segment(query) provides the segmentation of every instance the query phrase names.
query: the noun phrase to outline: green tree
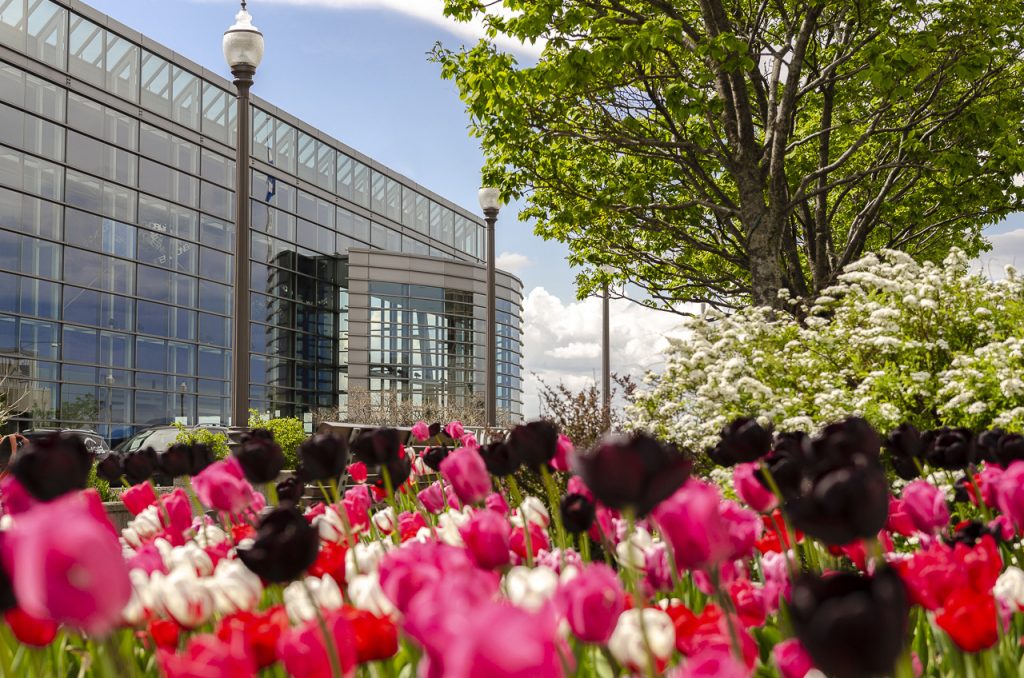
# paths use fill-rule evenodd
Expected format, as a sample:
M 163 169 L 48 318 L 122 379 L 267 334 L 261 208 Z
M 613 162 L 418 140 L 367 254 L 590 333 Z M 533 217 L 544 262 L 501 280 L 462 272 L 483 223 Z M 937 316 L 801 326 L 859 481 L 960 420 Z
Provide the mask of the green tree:
M 179 423 L 172 424 L 178 429 L 178 433 L 175 439 L 175 443 L 194 444 L 206 444 L 213 450 L 217 459 L 226 459 L 230 452 L 227 435 L 212 431 L 203 427 L 191 428 L 187 428 L 183 425 Z
M 535 219 L 539 235 L 569 244 L 571 264 L 587 267 L 577 280 L 581 297 L 597 291 L 610 278 L 595 265 L 612 264 L 615 279 L 643 287 L 656 305 L 699 300 L 726 308 L 752 302 L 777 307 L 780 289 L 808 298 L 828 287 L 847 264 L 876 249 L 901 249 L 922 260 L 940 260 L 953 245 L 973 256 L 987 247 L 981 228 L 1022 207 L 1024 191 L 1012 178 L 1024 170 L 1021 139 L 1024 116 L 1023 11 L 1011 0 L 761 0 L 749 2 L 719 0 L 445 0 L 446 13 L 464 22 L 481 16 L 491 35 L 544 45 L 536 63 L 524 64 L 489 40 L 456 52 L 437 45 L 433 53 L 444 78 L 455 80 L 486 155 L 485 181 L 501 186 L 506 197 L 526 199 L 522 219 Z
M 287 461 L 286 468 L 295 469 L 298 463 L 297 452 L 298 447 L 306 437 L 303 421 L 295 417 L 265 418 L 255 410 L 250 409 L 248 426 L 252 429 L 260 428 L 268 430 L 273 434 L 275 440 L 281 447 Z

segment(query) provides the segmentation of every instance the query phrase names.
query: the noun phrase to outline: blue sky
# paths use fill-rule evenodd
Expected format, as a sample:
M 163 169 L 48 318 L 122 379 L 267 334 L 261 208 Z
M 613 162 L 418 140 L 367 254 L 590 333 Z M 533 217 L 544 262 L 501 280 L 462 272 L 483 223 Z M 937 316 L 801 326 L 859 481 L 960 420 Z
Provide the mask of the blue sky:
M 441 14 L 442 0 L 254 0 L 248 3 L 256 24 L 266 36 L 267 52 L 256 78 L 254 93 L 468 209 L 478 210 L 476 195 L 483 158 L 476 140 L 468 135 L 466 114 L 453 84 L 440 79 L 438 66 L 427 61 L 427 54 L 437 41 L 452 48 L 477 39 L 480 28 L 450 23 Z M 498 226 L 499 265 L 520 275 L 527 294 L 524 313 L 525 325 L 526 412 L 529 416 L 538 412 L 536 373 L 549 383 L 561 381 L 575 389 L 598 377 L 600 316 L 598 299 L 575 302 L 574 274 L 565 260 L 566 246 L 542 240 L 517 218 L 515 204 L 503 210 Z M 86 0 L 90 5 L 208 68 L 229 77 L 221 51 L 221 34 L 232 23 L 238 4 L 229 0 Z M 640 376 L 645 368 L 656 366 L 665 333 L 675 333 L 678 320 L 669 314 L 646 310 L 628 302 L 612 302 L 612 369 Z M 997 275 L 1008 262 L 1024 269 L 1024 217 L 1018 214 L 989 230 L 995 249 L 981 264 Z M 505 44 L 528 60 L 531 49 Z

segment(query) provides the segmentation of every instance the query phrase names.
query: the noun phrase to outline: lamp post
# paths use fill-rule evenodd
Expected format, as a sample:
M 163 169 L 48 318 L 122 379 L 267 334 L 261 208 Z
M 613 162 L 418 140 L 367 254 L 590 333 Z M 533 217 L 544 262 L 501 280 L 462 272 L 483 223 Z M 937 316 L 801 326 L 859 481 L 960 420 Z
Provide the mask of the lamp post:
M 115 382 L 115 378 L 112 373 L 108 373 L 105 378 L 107 397 L 106 420 L 107 436 L 112 442 L 112 387 Z
M 606 276 L 603 286 L 602 313 L 602 400 L 604 418 L 609 430 L 611 427 L 611 400 L 610 355 L 610 284 L 607 278 L 614 270 L 609 264 L 600 265 L 600 269 Z
M 179 384 L 180 404 L 180 416 L 184 421 L 182 423 L 187 425 L 187 420 L 185 420 L 185 396 L 188 386 L 184 381 Z
M 264 37 L 252 23 L 252 18 L 246 7 L 246 1 L 242 0 L 235 22 L 223 35 L 223 53 L 232 73 L 237 91 L 236 200 L 236 231 L 234 257 L 234 307 L 232 352 L 231 425 L 244 427 L 248 420 L 249 398 L 249 300 L 250 274 L 249 259 L 250 237 L 250 136 L 249 93 L 256 70 L 264 55 Z
M 492 187 L 481 187 L 478 193 L 479 203 L 485 215 L 487 238 L 486 280 L 487 292 L 486 327 L 485 405 L 486 425 L 491 428 L 496 427 L 496 297 L 495 248 L 495 226 L 500 208 L 500 189 Z

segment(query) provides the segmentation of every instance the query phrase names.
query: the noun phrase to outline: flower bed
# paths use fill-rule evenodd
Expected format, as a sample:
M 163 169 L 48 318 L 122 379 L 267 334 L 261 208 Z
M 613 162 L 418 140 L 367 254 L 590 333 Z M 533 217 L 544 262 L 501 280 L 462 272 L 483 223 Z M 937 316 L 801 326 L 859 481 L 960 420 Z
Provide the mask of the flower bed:
M 540 676 L 670 675 L 678 678 L 772 676 L 1019 676 L 1022 663 L 1024 585 L 1019 530 L 1024 523 L 1024 436 L 994 431 L 896 429 L 882 440 L 864 419 L 846 419 L 812 436 L 791 432 L 773 436 L 752 419 L 737 419 L 723 429 L 710 456 L 731 478 L 730 499 L 714 484 L 691 476 L 691 460 L 673 447 L 641 434 L 606 439 L 590 451 L 578 451 L 548 423 L 536 422 L 513 429 L 507 441 L 481 446 L 455 422 L 447 428 L 455 448 L 436 447 L 437 430 L 415 429 L 427 448 L 420 456 L 401 446 L 395 430 L 370 430 L 351 444 L 320 434 L 299 446 L 300 480 L 319 486 L 332 501 L 298 509 L 303 483 L 293 478 L 277 485 L 269 501 L 253 488 L 277 476 L 284 457 L 272 438 L 257 431 L 244 439 L 229 459 L 217 461 L 203 445 L 177 445 L 159 456 L 144 452 L 97 461 L 101 477 L 133 484 L 122 499 L 134 517 L 120 533 L 113 529 L 94 490 L 83 490 L 93 460 L 74 438 L 54 436 L 19 456 L 1 487 L 4 514 L 0 521 L 0 675 L 188 676 Z M 523 467 L 537 474 L 546 497 L 521 496 L 513 475 Z M 147 479 L 155 472 L 188 479 L 184 487 L 158 497 Z M 557 496 L 558 473 L 569 473 L 567 494 Z M 344 474 L 353 484 L 341 491 L 335 481 Z M 903 478 L 894 491 L 886 475 Z

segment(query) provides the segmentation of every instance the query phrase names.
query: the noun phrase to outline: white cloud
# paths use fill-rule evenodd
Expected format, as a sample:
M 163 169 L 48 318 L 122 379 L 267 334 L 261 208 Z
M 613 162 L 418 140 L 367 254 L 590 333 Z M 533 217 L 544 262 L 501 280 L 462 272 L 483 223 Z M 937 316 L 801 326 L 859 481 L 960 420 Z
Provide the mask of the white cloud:
M 1003 233 L 987 236 L 993 248 L 988 252 L 981 255 L 975 263 L 980 270 L 994 278 L 998 279 L 1005 276 L 1005 267 L 1009 265 L 1014 267 L 1019 271 L 1024 270 L 1024 227 Z
M 524 301 L 524 403 L 526 417 L 533 417 L 539 413 L 539 378 L 551 386 L 561 382 L 575 391 L 600 380 L 601 351 L 602 303 L 598 297 L 566 303 L 540 286 L 530 291 Z M 667 336 L 682 337 L 681 318 L 677 315 L 646 308 L 627 300 L 612 299 L 610 303 L 611 368 L 613 372 L 640 377 L 649 369 L 656 369 L 663 361 L 662 352 L 668 343 Z
M 462 38 L 475 41 L 486 36 L 484 24 L 478 17 L 469 22 L 459 22 L 445 16 L 443 12 L 444 0 L 261 0 L 261 4 L 267 3 L 302 6 L 318 6 L 341 10 L 383 10 L 402 14 L 440 27 Z M 500 36 L 495 40 L 498 45 L 512 51 L 538 57 L 543 46 L 540 42 L 534 45 L 522 43 Z M 487 12 L 509 14 L 502 8 L 490 7 Z M 253 21 L 259 26 L 258 15 Z
M 532 265 L 533 261 L 527 256 L 519 253 L 509 252 L 502 252 L 495 258 L 495 265 L 497 269 L 502 270 L 517 275 L 524 269 Z

